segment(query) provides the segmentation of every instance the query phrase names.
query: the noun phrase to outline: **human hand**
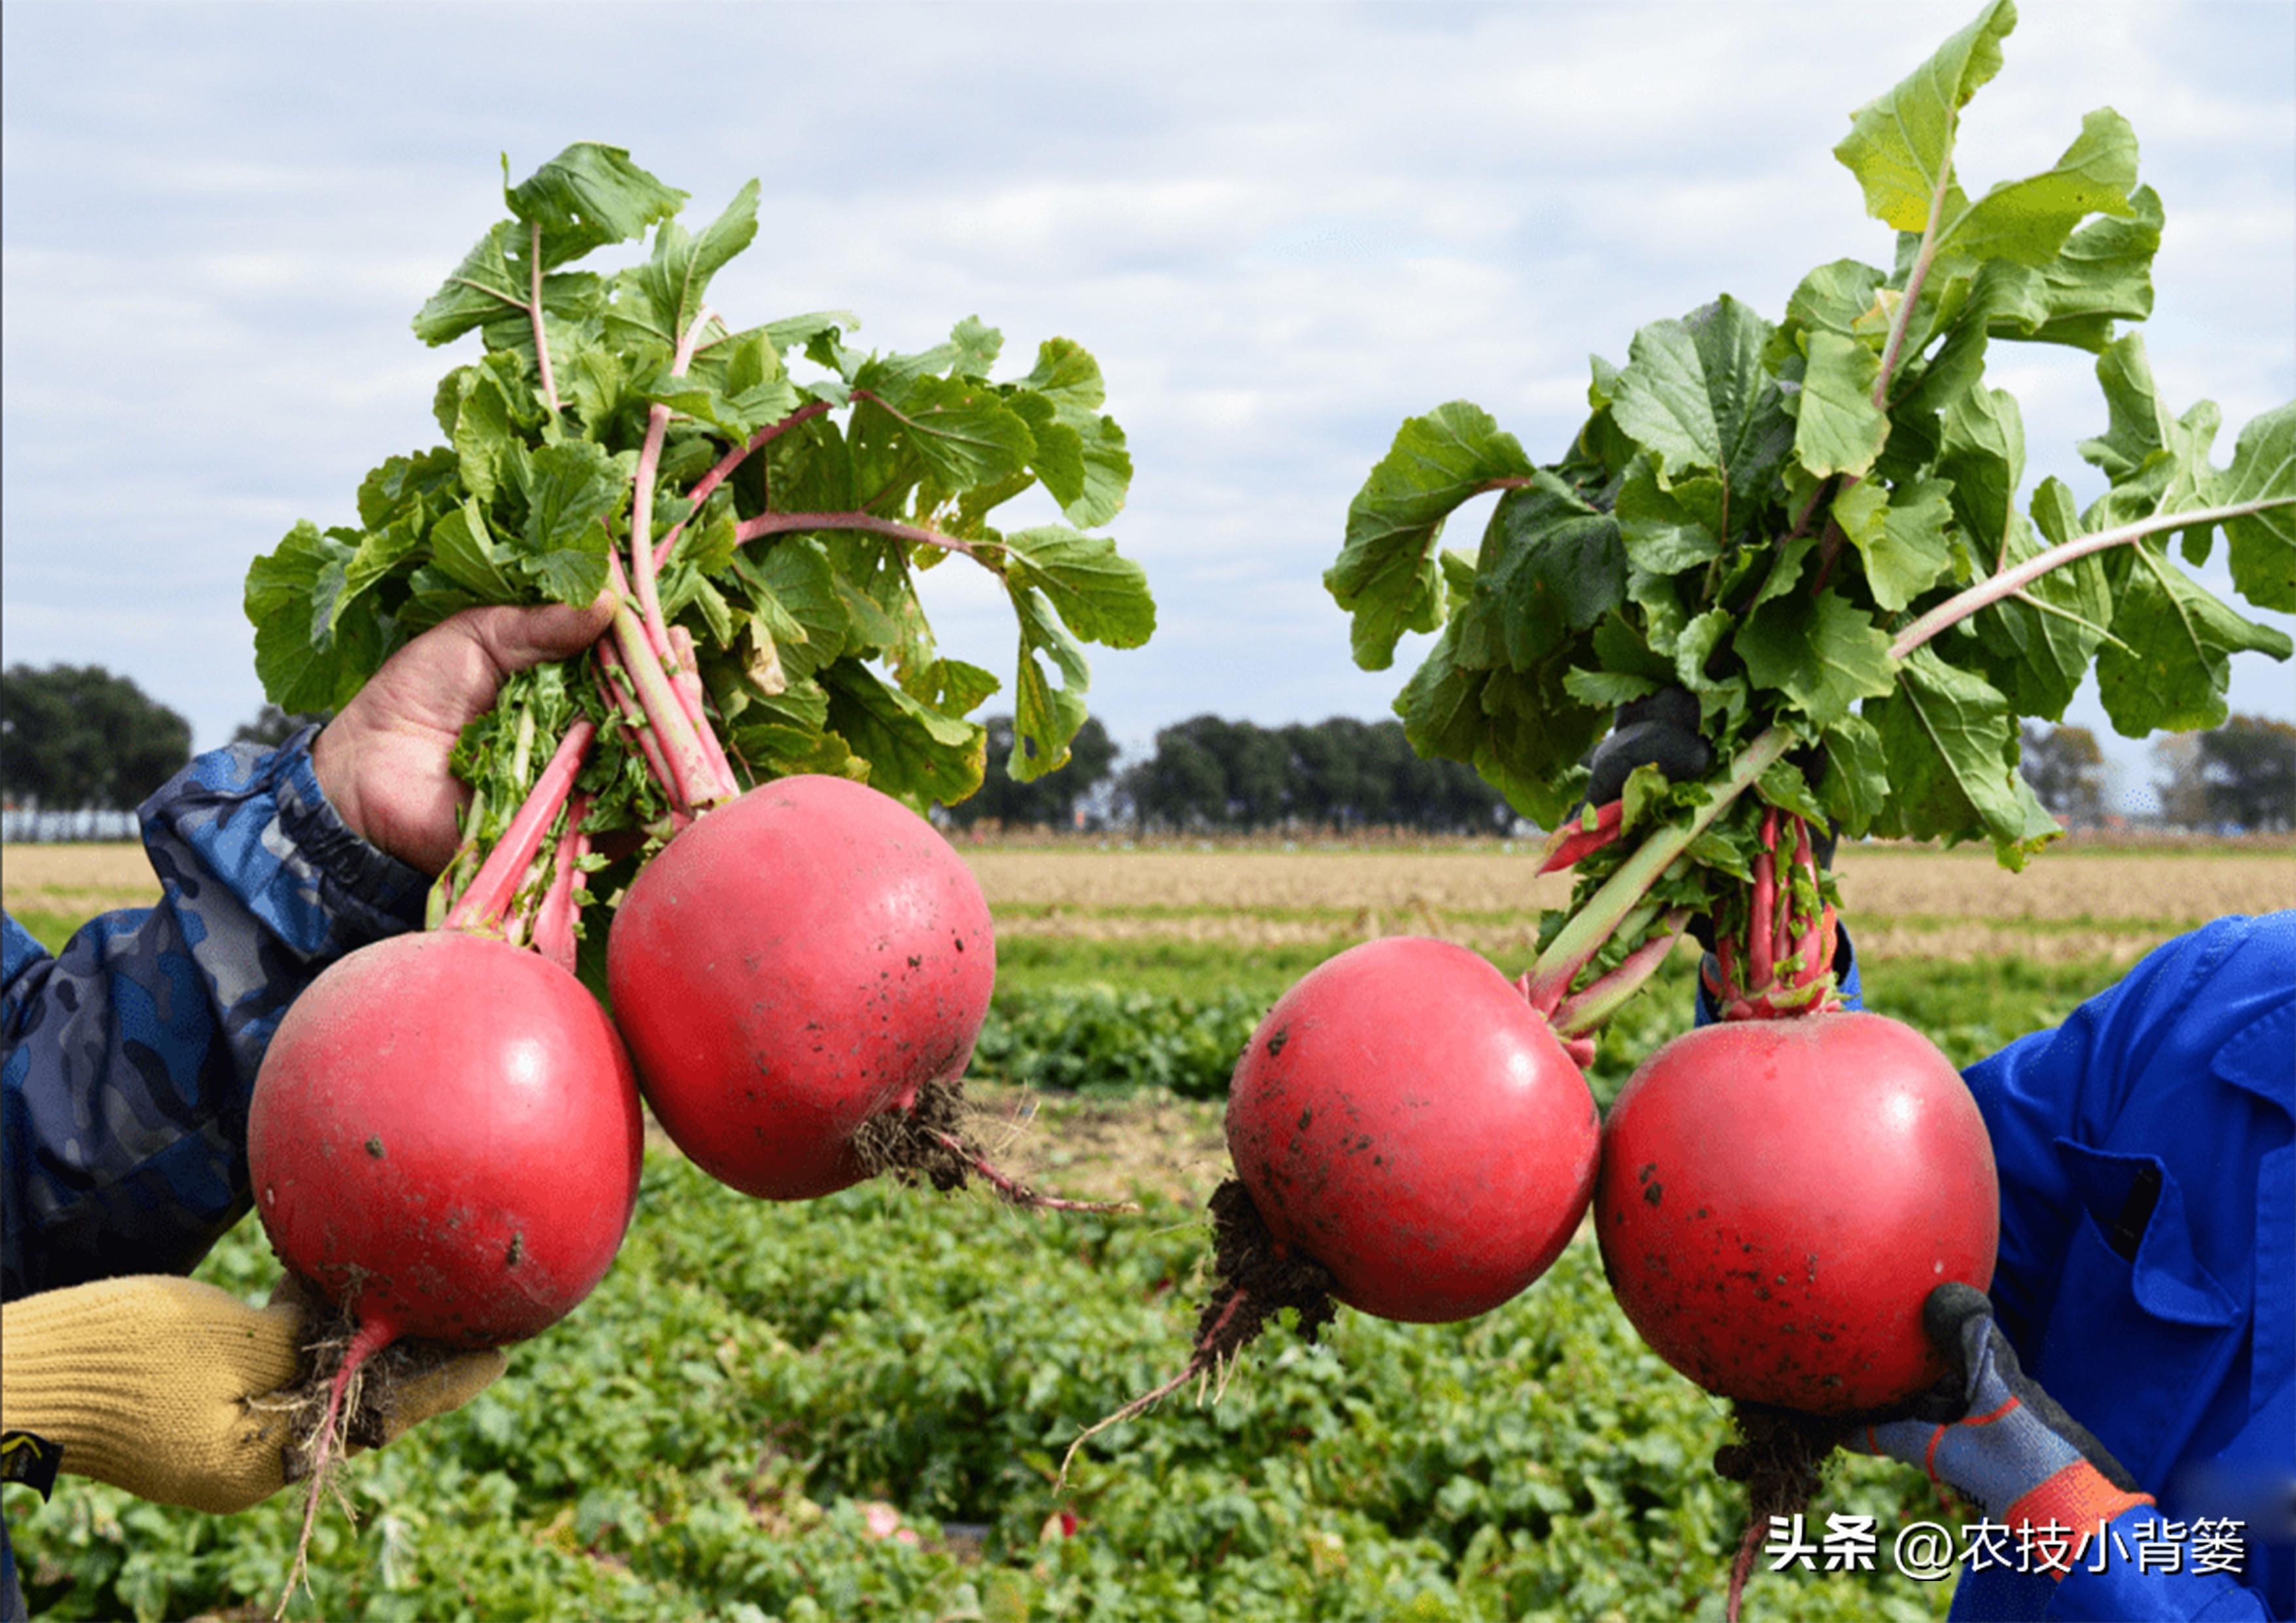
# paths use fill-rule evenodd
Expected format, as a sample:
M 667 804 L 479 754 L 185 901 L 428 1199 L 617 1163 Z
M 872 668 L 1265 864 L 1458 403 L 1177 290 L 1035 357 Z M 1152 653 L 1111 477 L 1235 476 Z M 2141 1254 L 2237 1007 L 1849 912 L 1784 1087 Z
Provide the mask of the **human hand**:
M 2153 1503 L 2106 1448 L 2021 1370 L 2014 1352 L 1994 1322 L 1988 1298 L 1970 1285 L 1953 1281 L 1933 1289 L 1923 1305 L 1923 1330 L 1951 1365 L 1946 1379 L 1915 1402 L 1909 1416 L 1877 1422 L 1856 1431 L 1844 1447 L 1914 1464 L 1976 1504 L 1988 1521 L 2021 1529 L 2060 1529 L 2056 1546 L 2027 1530 L 2042 1564 L 2061 1578 L 2079 1554 L 2083 1535 L 2133 1506 Z
M 295 1380 L 301 1348 L 314 1331 L 304 1297 L 289 1290 L 259 1309 L 214 1286 L 169 1275 L 110 1279 L 25 1297 L 0 1309 L 0 1426 L 35 1433 L 61 1447 L 62 1470 L 124 1488 L 140 1498 L 216 1513 L 235 1513 L 283 1487 L 290 1414 L 259 1402 Z M 506 1358 L 497 1348 L 451 1357 L 423 1373 L 395 1382 L 381 1419 L 385 1443 L 420 1422 L 461 1406 L 502 1373 Z
M 430 874 L 450 861 L 459 840 L 458 812 L 464 790 L 449 770 L 450 754 L 463 727 L 488 711 L 506 676 L 546 660 L 571 656 L 593 643 L 611 621 L 611 600 L 604 596 L 586 609 L 554 605 L 529 608 L 502 606 L 468 609 L 422 634 L 391 656 L 337 717 L 323 729 L 313 747 L 313 765 L 323 791 L 345 824 L 375 847 Z

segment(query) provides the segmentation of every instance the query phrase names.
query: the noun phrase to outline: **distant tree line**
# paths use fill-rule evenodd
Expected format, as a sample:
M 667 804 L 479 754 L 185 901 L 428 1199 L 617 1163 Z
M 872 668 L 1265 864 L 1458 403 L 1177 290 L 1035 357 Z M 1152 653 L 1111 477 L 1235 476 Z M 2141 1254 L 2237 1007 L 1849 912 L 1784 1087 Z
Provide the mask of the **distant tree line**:
M 1007 826 L 1128 825 L 1168 832 L 1250 832 L 1290 826 L 1351 830 L 1391 825 L 1433 832 L 1505 832 L 1516 821 L 1504 797 L 1460 762 L 1423 760 L 1411 750 L 1398 721 L 1368 723 L 1346 717 L 1275 727 L 1205 715 L 1160 730 L 1149 757 L 1116 772 L 1116 750 L 1095 719 L 1079 734 L 1068 766 L 1029 784 L 1014 783 L 1005 771 L 1012 731 L 1010 717 L 990 717 L 988 775 L 979 793 L 945 810 L 950 822 L 965 828 L 992 818 Z
M 2152 786 L 2160 803 L 2161 822 L 2181 828 L 2230 832 L 2284 832 L 2296 826 L 2296 724 L 2235 714 L 2224 725 L 2208 732 L 2162 735 L 2152 745 L 2155 773 Z M 2106 818 L 2107 765 L 2094 734 L 2087 727 L 2026 725 L 2022 730 L 2021 770 L 2042 804 L 2069 827 L 2094 826 Z
M 18 663 L 8 667 L 0 681 L 0 789 L 11 808 L 78 815 L 82 838 L 95 832 L 95 813 L 129 811 L 190 760 L 192 729 L 184 717 L 152 699 L 131 679 L 94 666 L 53 665 L 41 669 Z
M 1272 727 L 1203 714 L 1160 730 L 1147 758 L 1118 770 L 1119 750 L 1096 717 L 1084 724 L 1063 769 L 1024 784 L 1006 771 L 1014 737 L 1011 717 L 988 717 L 987 776 L 979 792 L 942 813 L 955 826 L 1131 826 L 1174 832 L 1396 827 L 1431 832 L 1485 833 L 1512 831 L 1517 818 L 1499 793 L 1459 762 L 1422 759 L 1409 747 L 1399 722 L 1346 718 Z M 94 666 L 12 664 L 0 682 L 0 787 L 11 809 L 69 815 L 129 811 L 190 760 L 192 727 L 181 714 L 151 698 L 131 679 Z M 2212 732 L 2163 736 L 2152 746 L 2162 820 L 2183 828 L 2282 832 L 2296 826 L 2296 724 L 2238 714 Z M 2070 826 L 2093 826 L 2107 817 L 2108 765 L 2094 734 L 2083 726 L 2025 726 L 2021 768 L 2044 806 Z M 323 716 L 284 715 L 267 704 L 234 737 L 275 744 Z

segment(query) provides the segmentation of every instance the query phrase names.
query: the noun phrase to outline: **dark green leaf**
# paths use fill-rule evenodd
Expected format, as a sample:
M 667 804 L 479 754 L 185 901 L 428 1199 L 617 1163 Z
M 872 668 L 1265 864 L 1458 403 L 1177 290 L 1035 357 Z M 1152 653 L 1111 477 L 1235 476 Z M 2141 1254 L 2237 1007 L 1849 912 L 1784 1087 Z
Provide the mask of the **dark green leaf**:
M 2211 504 L 2232 505 L 2261 501 L 2280 504 L 2226 523 L 2234 586 L 2252 603 L 2262 608 L 2296 611 L 2296 404 L 2279 406 L 2255 418 L 2241 431 L 2229 471 L 2210 493 Z
M 758 181 L 746 182 L 727 207 L 699 236 L 691 236 L 673 219 L 665 219 L 655 232 L 652 256 L 645 265 L 623 272 L 615 281 L 616 294 L 607 322 L 628 341 L 652 341 L 674 350 L 700 316 L 709 280 L 723 265 L 749 244 L 757 230 Z
M 1025 468 L 1036 448 L 1027 424 L 994 390 L 971 379 L 918 377 L 902 390 L 896 404 L 875 395 L 856 406 L 852 431 L 863 486 L 873 488 L 889 485 L 906 459 L 913 457 L 946 493 L 1007 479 Z
M 2084 678 L 2113 612 L 2101 559 L 2093 555 L 2050 570 L 2014 597 L 1992 605 L 1972 621 L 1972 662 L 2007 695 L 2020 715 L 2060 718 Z M 2053 546 L 2079 532 L 2070 491 L 2054 479 L 2045 481 L 2034 496 L 2033 512 L 2043 536 L 2037 541 L 2033 527 L 2013 512 L 1997 550 L 1984 560 L 1988 575 L 2015 568 L 2038 553 L 2044 543 Z
M 1863 717 L 1845 717 L 1825 731 L 1822 742 L 1827 766 L 1819 782 L 1819 798 L 1826 812 L 1852 837 L 1861 836 L 1880 816 L 1890 794 L 1887 758 L 1879 734 Z
M 2096 664 L 2100 695 L 2118 732 L 2137 738 L 2160 730 L 2188 731 L 2216 727 L 2226 720 L 2230 655 L 2254 651 L 2284 660 L 2292 652 L 2287 635 L 2245 619 L 2176 568 L 2156 539 L 2113 549 L 2104 568 L 2116 602 L 2111 629 L 2118 643 L 2104 649 Z
M 1501 432 L 1488 414 L 1466 402 L 1453 402 L 1403 423 L 1390 449 L 1350 504 L 1345 543 L 1339 560 L 1324 575 L 1324 586 L 1352 619 L 1352 648 L 1357 665 L 1367 669 L 1386 668 L 1392 661 L 1395 645 L 1405 630 L 1429 632 L 1442 623 L 1447 607 L 1442 578 L 1433 553 L 1444 521 L 1455 509 L 1497 480 L 1528 477 L 1532 470 L 1514 437 Z
M 754 548 L 737 553 L 733 568 L 748 587 L 755 612 L 766 622 L 779 644 L 780 660 L 792 682 L 803 679 L 847 652 L 850 616 L 834 570 L 819 542 L 795 536 L 779 538 L 759 556 Z
M 2044 815 L 2037 824 L 2032 813 L 2038 810 L 2014 768 L 2016 733 L 2005 696 L 1980 677 L 1948 666 L 1926 647 L 1904 660 L 1897 692 L 1864 709 L 1880 738 L 1888 763 L 1889 797 L 1873 831 L 1889 836 L 1958 843 L 1981 827 L 2005 865 L 2021 869 L 2026 855 L 2060 831 Z
M 1039 590 L 1077 636 L 1118 649 L 1141 646 L 1155 628 L 1155 607 L 1141 565 L 1119 554 L 1111 540 L 1057 527 L 1044 527 L 1009 533 L 1004 537 L 1008 580 Z
M 1654 462 L 1645 455 L 1632 463 L 1620 488 L 1613 511 L 1627 556 L 1636 568 L 1658 575 L 1672 575 L 1719 557 L 1723 545 L 1713 527 L 1718 510 L 1710 520 L 1682 499 L 1682 493 L 1661 487 Z M 1726 490 L 1717 480 L 1693 481 L 1695 485 L 1721 496 Z M 1726 495 L 1719 506 L 1726 507 Z
M 510 312 L 523 313 L 530 309 L 530 287 L 512 259 L 522 247 L 518 226 L 504 221 L 490 227 L 441 287 L 430 296 L 412 321 L 414 332 L 427 344 L 439 346 Z
M 1949 481 L 1956 516 L 1988 572 L 1996 571 L 2010 527 L 2017 519 L 2017 494 L 2025 465 L 2025 446 L 2021 418 L 2013 398 L 2005 391 L 1974 389 L 1957 398 L 1946 410 L 1938 472 Z
M 252 562 L 246 578 L 242 604 L 255 628 L 257 673 L 271 702 L 291 713 L 339 709 L 381 662 L 387 633 L 373 614 L 354 614 L 338 625 L 334 608 L 357 539 L 356 532 L 323 533 L 307 521 L 295 525 L 275 550 Z
M 489 527 L 477 502 L 467 498 L 439 519 L 430 534 L 432 561 L 450 580 L 485 602 L 515 602 L 516 590 L 498 565 Z
M 627 490 L 627 473 L 603 448 L 588 441 L 571 440 L 544 447 L 532 455 L 529 512 L 522 529 L 509 539 L 508 561 L 537 585 L 546 598 L 562 602 L 585 605 L 605 587 L 610 537 L 606 521 L 619 511 Z
M 1888 653 L 1890 639 L 1866 614 L 1830 591 L 1816 596 L 1791 593 L 1766 603 L 1749 617 L 1730 642 L 1756 687 L 1780 691 L 1820 730 L 1838 723 L 1857 700 L 1889 694 L 1894 684 L 1893 662 Z
M 1070 746 L 1086 717 L 1085 696 L 1089 683 L 1089 669 L 1081 650 L 1039 593 L 1008 578 L 1008 590 L 1020 627 L 1020 647 L 1015 691 L 1014 742 L 1006 770 L 1016 782 L 1029 782 L 1059 769 L 1069 758 Z M 1060 679 L 1056 686 L 1038 656 L 1047 658 Z
M 868 766 L 871 786 L 901 799 L 921 812 L 935 800 L 945 804 L 963 799 L 979 787 L 985 767 L 986 731 L 976 724 L 940 713 L 880 678 L 869 667 L 853 660 L 840 660 L 820 673 L 828 695 L 828 724 Z
M 1734 492 L 1756 491 L 1775 469 L 1795 435 L 1776 384 L 1761 362 L 1771 332 L 1769 324 L 1735 299 L 1726 296 L 1678 321 L 1660 321 L 1639 330 L 1631 344 L 1629 362 L 1614 381 L 1609 411 L 1620 427 L 1655 454 L 1669 479 L 1702 470 L 1721 472 Z
M 1625 601 L 1627 558 L 1617 518 L 1592 508 L 1554 475 L 1541 470 L 1527 488 L 1508 491 L 1493 512 L 1478 559 L 1476 591 L 1462 612 L 1460 656 L 1467 663 L 1485 666 L 1503 660 L 1519 671 L 1529 672 Z
M 675 216 L 687 200 L 688 193 L 668 186 L 630 161 L 626 150 L 583 141 L 570 145 L 505 194 L 511 210 L 529 228 L 539 226 L 545 271 L 582 257 L 598 247 L 638 238 L 648 225 Z M 523 248 L 527 234 L 520 233 L 518 241 Z

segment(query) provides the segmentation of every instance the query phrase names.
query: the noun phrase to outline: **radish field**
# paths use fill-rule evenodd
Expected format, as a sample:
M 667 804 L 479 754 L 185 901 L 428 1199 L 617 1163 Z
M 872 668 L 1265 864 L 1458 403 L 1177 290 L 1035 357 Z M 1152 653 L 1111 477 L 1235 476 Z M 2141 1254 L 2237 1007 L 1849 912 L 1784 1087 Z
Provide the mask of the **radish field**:
M 340 1473 L 357 1521 L 322 1515 L 298 1617 L 747 1619 L 1718 1619 L 1741 1507 L 1705 1463 L 1725 1435 L 1725 1410 L 1645 1351 L 1613 1304 L 1586 1237 L 1522 1297 L 1464 1325 L 1403 1327 L 1345 1312 L 1314 1348 L 1279 1329 L 1246 1353 L 1217 1401 L 1180 1398 L 1088 1444 L 1063 1496 L 1052 1479 L 1076 1432 L 1184 1362 L 1210 1250 L 1202 1203 L 1226 1170 L 1218 1103 L 1233 1057 L 1267 1005 L 1307 968 L 1373 934 L 1422 933 L 1463 941 L 1518 973 L 1559 882 L 1532 880 L 1534 848 L 1122 850 L 963 845 L 997 917 L 998 989 L 974 1070 L 975 1132 L 1018 1174 L 1057 1193 L 1138 1198 L 1136 1216 L 1021 1214 L 977 1197 L 873 1184 L 798 1207 L 750 1201 L 689 1168 L 656 1135 L 630 1239 L 602 1288 L 562 1324 L 512 1351 L 509 1374 L 476 1402 Z M 2296 855 L 2277 851 L 2054 851 L 2016 877 L 1979 857 L 1848 848 L 1837 866 L 1869 1004 L 1918 1025 L 1961 1064 L 2062 1016 L 2152 946 L 2207 916 L 2296 904 Z M 283 1586 L 300 1512 L 292 1493 L 229 1520 L 160 1508 L 67 1477 L 48 1505 L 12 1493 L 8 1510 L 36 1613 L 58 1617 L 266 1617 Z M 1866 1460 L 1839 1463 L 1815 1512 L 1874 1516 L 1882 1542 L 1876 1571 L 1757 1576 L 1749 1615 L 1796 1619 L 1941 1618 L 1950 1592 L 1890 1570 L 1890 1531 L 1940 1512 L 1912 1472 Z M 52 947 L 94 911 L 150 900 L 151 877 L 133 848 L 9 848 L 6 906 Z M 1691 962 L 1684 953 L 1604 1036 L 1592 1079 L 1607 1100 L 1643 1053 L 1690 1023 Z M 211 1254 L 201 1275 L 259 1300 L 278 1272 L 251 1220 Z

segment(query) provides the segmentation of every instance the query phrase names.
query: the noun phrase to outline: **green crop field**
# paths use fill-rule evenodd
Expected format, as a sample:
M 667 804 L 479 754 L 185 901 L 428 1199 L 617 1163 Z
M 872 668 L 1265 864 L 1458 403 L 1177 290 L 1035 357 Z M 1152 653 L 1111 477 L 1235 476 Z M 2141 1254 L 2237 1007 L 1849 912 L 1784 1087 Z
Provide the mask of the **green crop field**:
M 509 1375 L 472 1405 L 341 1471 L 343 1504 L 323 1509 L 300 1617 L 750 1619 L 1718 1619 L 1743 1506 L 1707 1463 L 1727 1431 L 1725 1410 L 1645 1352 L 1614 1306 L 1584 1234 L 1547 1276 L 1506 1307 L 1461 1326 L 1397 1326 L 1344 1312 L 1315 1348 L 1280 1327 L 1243 1355 L 1219 1393 L 1183 1397 L 1089 1443 L 1064 1495 L 1053 1474 L 1076 1433 L 1185 1362 L 1210 1248 L 1202 1202 L 1226 1170 L 1218 1109 L 1230 1061 L 1268 1003 L 1302 971 L 1372 930 L 1418 929 L 1473 940 L 1512 972 L 1528 955 L 1493 934 L 1523 927 L 1505 907 L 1473 905 L 1494 853 L 1372 857 L 1306 868 L 1271 853 L 1212 881 L 1227 903 L 1189 898 L 1160 871 L 1141 901 L 1127 854 L 1061 854 L 1058 896 L 1017 876 L 1032 852 L 971 853 L 1000 915 L 1000 987 L 975 1067 L 980 1135 L 1017 1173 L 1058 1193 L 1139 1197 L 1136 1216 L 1027 1216 L 969 1195 L 884 1185 L 796 1208 L 745 1201 L 656 1149 L 627 1248 L 600 1291 L 558 1328 L 512 1351 Z M 1914 1021 L 1964 1064 L 2062 1015 L 2225 892 L 2291 900 L 2289 857 L 2112 857 L 2048 906 L 2034 889 L 1939 857 L 1884 885 L 1864 857 L 1844 854 L 1868 1004 Z M 157 1508 L 68 1477 L 48 1505 L 13 1490 L 7 1509 L 37 1611 L 57 1617 L 266 1617 L 279 1596 L 301 1510 L 293 1492 L 235 1519 Z M 1748 1616 L 1822 1619 L 1939 1618 L 1950 1586 L 1918 1584 L 1890 1569 L 1890 1530 L 1940 1510 L 1913 1473 L 1870 1460 L 1841 1460 L 1814 1513 L 1873 1515 L 1882 1532 L 1878 1571 L 1757 1576 Z M 1593 1083 L 1607 1100 L 1646 1051 L 1690 1022 L 1687 954 L 1606 1034 Z M 53 946 L 94 904 L 144 900 L 133 881 L 67 874 L 45 889 L 11 852 L 8 906 Z M 252 1222 L 217 1247 L 201 1275 L 260 1300 L 277 1270 Z

